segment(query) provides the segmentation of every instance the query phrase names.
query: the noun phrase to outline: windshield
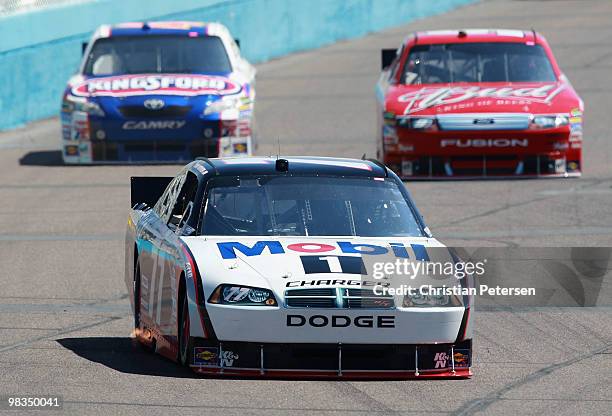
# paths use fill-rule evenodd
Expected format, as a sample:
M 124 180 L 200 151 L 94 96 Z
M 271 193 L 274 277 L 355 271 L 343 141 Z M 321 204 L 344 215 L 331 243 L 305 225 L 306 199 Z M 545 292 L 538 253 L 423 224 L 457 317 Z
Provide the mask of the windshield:
M 122 36 L 100 39 L 95 42 L 89 55 L 84 70 L 84 74 L 92 76 L 123 74 L 161 73 L 191 73 L 224 74 L 231 72 L 231 66 L 224 46 L 220 38 L 213 36 L 195 37 L 159 35 L 148 35 L 146 36 Z
M 518 43 L 464 43 L 462 44 L 448 44 L 418 45 L 411 49 L 404 69 L 402 84 L 426 84 L 468 82 L 553 82 L 557 80 L 551 64 L 544 50 L 538 45 L 529 45 Z
M 210 181 L 203 218 L 202 235 L 289 236 L 423 236 L 422 232 L 409 202 L 394 181 L 380 178 L 312 177 L 288 176 L 214 178 Z

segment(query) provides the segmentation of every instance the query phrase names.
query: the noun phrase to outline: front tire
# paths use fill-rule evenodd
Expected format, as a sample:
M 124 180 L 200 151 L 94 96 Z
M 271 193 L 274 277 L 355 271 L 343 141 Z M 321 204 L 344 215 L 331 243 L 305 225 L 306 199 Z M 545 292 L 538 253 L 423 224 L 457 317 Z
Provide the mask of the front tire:
M 137 331 L 140 327 L 141 302 L 141 283 L 140 266 L 138 261 L 135 269 L 133 295 L 134 293 L 134 327 Z
M 188 302 L 187 294 L 185 292 L 183 299 L 179 323 L 178 333 L 179 343 L 179 361 L 183 366 L 187 366 L 191 363 L 192 357 L 191 350 L 192 352 L 192 340 L 190 334 L 190 322 Z

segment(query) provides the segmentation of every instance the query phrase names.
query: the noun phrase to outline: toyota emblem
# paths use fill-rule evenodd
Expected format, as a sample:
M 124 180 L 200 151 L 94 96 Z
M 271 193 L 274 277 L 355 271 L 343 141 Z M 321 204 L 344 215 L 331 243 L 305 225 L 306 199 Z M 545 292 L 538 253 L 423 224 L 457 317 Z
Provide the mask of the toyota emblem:
M 164 101 L 160 99 L 148 99 L 144 101 L 144 107 L 150 110 L 157 110 L 162 109 L 165 105 Z

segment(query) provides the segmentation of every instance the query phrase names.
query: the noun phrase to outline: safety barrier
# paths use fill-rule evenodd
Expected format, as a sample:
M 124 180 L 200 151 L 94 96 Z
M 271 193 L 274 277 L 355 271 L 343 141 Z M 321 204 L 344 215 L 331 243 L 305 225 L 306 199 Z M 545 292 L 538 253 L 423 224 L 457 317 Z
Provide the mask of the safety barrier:
M 61 94 L 69 76 L 76 71 L 81 58 L 81 42 L 86 41 L 96 27 L 104 23 L 117 23 L 122 21 L 175 20 L 218 21 L 224 23 L 240 41 L 244 55 L 253 62 L 261 62 L 293 52 L 319 47 L 339 40 L 357 37 L 424 17 L 445 12 L 455 7 L 475 2 L 477 0 L 183 0 L 179 1 L 157 0 L 93 0 L 82 2 L 60 2 L 58 6 L 36 8 L 31 11 L 0 16 L 0 82 L 3 87 L 0 91 L 0 129 L 12 128 L 37 119 L 53 116 L 59 112 Z M 371 59 L 379 59 L 377 54 Z

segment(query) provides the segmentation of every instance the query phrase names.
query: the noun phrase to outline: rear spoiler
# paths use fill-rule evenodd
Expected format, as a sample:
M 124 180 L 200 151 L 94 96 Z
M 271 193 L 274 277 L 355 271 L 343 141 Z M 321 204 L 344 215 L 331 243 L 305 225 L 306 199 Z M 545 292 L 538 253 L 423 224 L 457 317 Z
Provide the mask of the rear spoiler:
M 381 69 L 384 69 L 390 66 L 397 54 L 397 49 L 382 49 L 381 54 Z
M 151 207 L 155 205 L 169 184 L 173 177 L 130 177 L 131 185 L 131 206 L 133 207 L 137 204 L 144 203 Z

